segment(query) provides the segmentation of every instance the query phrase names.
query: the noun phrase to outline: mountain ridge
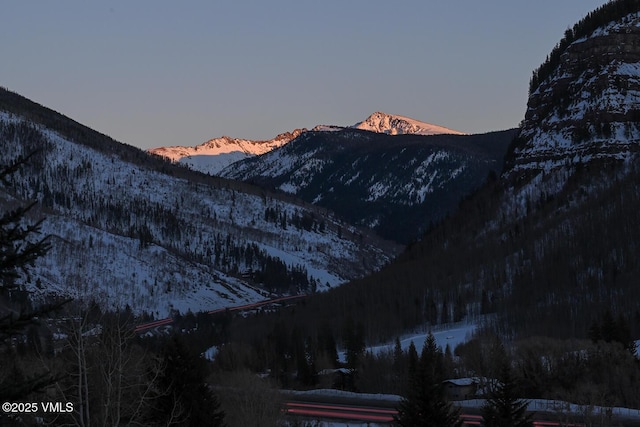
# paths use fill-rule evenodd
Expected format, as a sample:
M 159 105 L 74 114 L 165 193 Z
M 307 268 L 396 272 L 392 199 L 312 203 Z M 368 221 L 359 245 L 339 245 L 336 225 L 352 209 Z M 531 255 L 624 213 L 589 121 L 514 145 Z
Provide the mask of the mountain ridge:
M 260 156 L 242 160 L 222 170 L 220 176 L 248 182 L 294 195 L 308 202 L 329 208 L 354 223 L 371 228 L 384 237 L 404 243 L 417 239 L 423 231 L 455 209 L 459 201 L 481 185 L 490 173 L 501 174 L 504 154 L 516 131 L 512 130 L 476 135 L 443 134 L 439 135 L 391 135 L 352 128 L 331 131 L 309 131 L 283 146 Z
M 401 135 L 405 134 L 422 135 L 429 135 L 448 134 L 463 135 L 464 133 L 444 127 L 416 120 L 408 117 L 380 112 L 372 113 L 368 118 L 350 127 L 353 128 L 392 135 Z
M 275 138 L 267 140 L 248 140 L 223 136 L 219 138 L 215 138 L 196 146 L 180 146 L 160 147 L 149 149 L 150 153 L 165 157 L 174 162 L 182 163 L 195 170 L 213 175 L 217 175 L 223 170 L 235 162 L 266 153 L 282 146 L 308 131 L 306 128 L 299 128 L 292 131 L 279 134 Z M 414 134 L 419 135 L 454 134 L 464 134 L 457 131 L 406 117 L 379 112 L 375 112 L 364 120 L 351 126 L 317 125 L 311 131 L 338 131 L 348 129 L 357 129 L 392 135 Z

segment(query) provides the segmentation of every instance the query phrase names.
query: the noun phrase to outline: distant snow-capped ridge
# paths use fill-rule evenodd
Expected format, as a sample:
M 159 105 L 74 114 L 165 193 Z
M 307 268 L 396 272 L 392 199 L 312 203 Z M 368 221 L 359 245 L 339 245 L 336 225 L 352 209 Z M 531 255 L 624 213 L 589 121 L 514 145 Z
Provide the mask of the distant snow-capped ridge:
M 381 112 L 375 112 L 366 119 L 351 126 L 346 127 L 331 125 L 319 125 L 313 128 L 312 131 L 338 131 L 352 128 L 391 135 L 413 134 L 418 135 L 428 135 L 449 134 L 464 135 L 464 133 L 444 127 L 420 121 L 410 118 L 398 115 L 394 115 Z
M 154 148 L 149 150 L 150 152 L 164 156 L 174 161 L 186 156 L 201 155 L 213 155 L 226 154 L 234 152 L 240 152 L 249 155 L 259 155 L 285 144 L 307 130 L 305 129 L 296 129 L 291 132 L 282 133 L 269 140 L 259 140 L 261 141 L 233 138 L 228 136 L 212 139 L 197 146 L 193 147 L 178 146 Z
M 303 128 L 280 134 L 273 139 L 259 141 L 233 138 L 226 136 L 213 139 L 194 147 L 186 146 L 175 146 L 154 148 L 147 151 L 151 153 L 165 157 L 174 162 L 182 163 L 195 170 L 213 175 L 217 175 L 228 166 L 238 161 L 251 157 L 267 153 L 288 143 L 308 130 Z M 323 132 L 338 131 L 352 128 L 391 135 L 410 134 L 425 135 L 448 134 L 463 134 L 463 133 L 440 126 L 397 115 L 393 115 L 381 112 L 375 112 L 363 121 L 352 126 L 318 125 L 310 130 Z
M 393 115 L 381 112 L 375 112 L 365 120 L 352 126 L 354 128 L 393 135 L 408 134 L 426 135 L 447 134 L 453 134 L 462 135 L 464 133 L 444 127 L 427 123 L 406 117 L 397 115 Z
M 148 150 L 150 153 L 165 157 L 174 162 L 184 163 L 192 169 L 213 175 L 217 174 L 223 169 L 236 161 L 266 153 L 287 143 L 308 130 L 306 129 L 296 129 L 291 132 L 282 133 L 272 139 L 259 141 L 235 138 L 224 136 L 210 140 L 195 147 L 179 146 L 161 147 Z

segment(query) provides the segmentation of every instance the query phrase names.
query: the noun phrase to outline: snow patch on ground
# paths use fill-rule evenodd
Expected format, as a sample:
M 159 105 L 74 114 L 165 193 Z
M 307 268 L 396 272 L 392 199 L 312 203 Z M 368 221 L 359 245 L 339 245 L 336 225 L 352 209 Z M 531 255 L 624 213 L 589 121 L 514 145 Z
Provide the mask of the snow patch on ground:
M 438 345 L 444 350 L 448 344 L 452 352 L 458 345 L 470 340 L 478 325 L 475 323 L 459 323 L 446 326 L 443 329 L 431 331 Z M 429 333 L 429 331 L 402 337 L 400 339 L 400 343 L 403 351 L 407 351 L 412 341 L 416 349 L 419 354 Z M 395 342 L 385 344 L 371 347 L 370 346 L 367 350 L 375 354 L 394 350 Z
M 610 413 L 612 416 L 629 419 L 636 419 L 640 420 L 640 410 L 636 409 L 617 407 L 607 407 L 588 405 L 580 405 L 563 401 L 540 399 L 522 399 L 528 402 L 528 411 L 533 412 L 553 412 L 580 415 L 597 415 Z M 456 401 L 455 404 L 463 408 L 482 408 L 486 402 L 486 399 L 472 399 L 474 400 Z

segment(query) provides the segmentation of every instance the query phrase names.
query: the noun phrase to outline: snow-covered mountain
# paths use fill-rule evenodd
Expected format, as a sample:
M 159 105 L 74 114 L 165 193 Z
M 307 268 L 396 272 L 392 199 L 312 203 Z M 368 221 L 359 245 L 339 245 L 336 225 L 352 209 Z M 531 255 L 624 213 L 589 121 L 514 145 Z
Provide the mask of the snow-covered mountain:
M 281 134 L 270 140 L 258 141 L 234 138 L 226 136 L 213 139 L 195 147 L 183 146 L 160 147 L 148 150 L 150 153 L 165 157 L 172 161 L 184 164 L 195 170 L 213 175 L 217 175 L 224 168 L 237 161 L 250 157 L 268 152 L 285 144 L 303 133 L 307 129 L 297 129 L 293 131 Z
M 460 202 L 456 212 L 426 233 L 387 268 L 367 278 L 322 296 L 316 312 L 309 309 L 303 315 L 310 319 L 332 319 L 334 328 L 344 323 L 341 301 L 350 301 L 352 309 L 348 315 L 363 322 L 377 337 L 384 333 L 389 340 L 408 329 L 478 317 L 487 314 L 495 315 L 496 331 L 518 337 L 594 338 L 594 324 L 607 316 L 619 316 L 622 323 L 635 321 L 635 328 L 627 340 L 640 338 L 640 296 L 638 260 L 640 189 L 640 1 L 615 0 L 608 2 L 566 32 L 566 36 L 533 75 L 525 119 L 508 151 L 503 173 Z M 311 156 L 310 169 L 324 169 L 316 174 L 326 180 L 338 176 L 329 156 Z M 288 181 L 292 189 L 308 187 L 306 170 Z M 265 156 L 293 149 L 295 141 Z M 349 183 L 334 180 L 333 189 L 344 189 Z M 264 158 L 250 160 L 258 170 Z M 385 164 L 378 163 L 369 170 L 379 171 Z M 396 215 L 396 221 L 406 221 L 404 216 Z M 372 154 L 362 152 L 362 161 Z M 368 171 L 358 167 L 355 173 Z
M 164 317 L 172 310 L 207 310 L 260 300 L 269 294 L 321 290 L 370 273 L 391 260 L 398 248 L 337 219 L 325 210 L 274 195 L 262 189 L 200 174 L 174 165 L 104 136 L 4 89 L 0 89 L 0 145 L 4 165 L 27 153 L 37 153 L 14 174 L 8 187 L 0 187 L 0 210 L 33 200 L 38 202 L 32 213 L 34 220 L 44 216 L 43 232 L 51 235 L 52 248 L 23 281 L 28 290 L 44 298 L 52 292 L 95 301 L 107 307 L 131 307 L 135 312 L 148 311 Z
M 233 138 L 225 136 L 208 141 L 195 147 L 181 146 L 162 147 L 150 149 L 149 152 L 186 165 L 192 169 L 212 175 L 217 175 L 224 169 L 235 162 L 266 153 L 272 150 L 283 146 L 308 130 L 303 128 L 281 134 L 270 140 L 258 141 Z M 311 130 L 316 131 L 338 131 L 351 128 L 392 135 L 410 134 L 421 135 L 452 134 L 462 134 L 461 132 L 409 118 L 380 112 L 375 112 L 363 121 L 347 127 L 330 125 L 318 125 Z
M 420 121 L 406 117 L 379 112 L 375 112 L 363 121 L 351 126 L 353 128 L 392 135 L 410 134 L 419 135 L 427 135 L 450 134 L 462 135 L 463 133 L 458 131 Z
M 284 146 L 260 156 L 237 162 L 223 170 L 220 175 L 229 178 L 246 181 L 295 195 L 307 201 L 333 210 L 354 223 L 372 228 L 385 237 L 405 243 L 415 239 L 429 226 L 453 210 L 461 199 L 482 184 L 491 171 L 498 175 L 501 171 L 502 160 L 508 146 L 515 134 L 514 130 L 480 135 L 392 135 L 351 128 L 331 131 L 309 131 Z

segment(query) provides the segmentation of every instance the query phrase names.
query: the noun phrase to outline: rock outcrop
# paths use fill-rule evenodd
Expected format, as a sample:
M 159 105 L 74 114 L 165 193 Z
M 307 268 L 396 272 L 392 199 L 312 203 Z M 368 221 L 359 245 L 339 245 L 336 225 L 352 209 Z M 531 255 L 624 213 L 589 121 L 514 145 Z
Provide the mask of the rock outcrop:
M 526 114 L 513 152 L 507 160 L 506 174 L 515 175 L 528 171 L 548 170 L 569 164 L 586 163 L 596 160 L 611 159 L 625 159 L 640 148 L 640 15 L 632 14 L 595 30 L 586 37 L 582 37 L 569 44 L 561 55 L 558 65 L 550 75 L 540 82 L 530 95 Z

